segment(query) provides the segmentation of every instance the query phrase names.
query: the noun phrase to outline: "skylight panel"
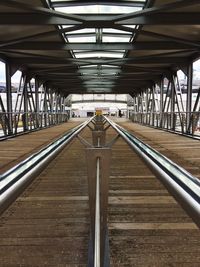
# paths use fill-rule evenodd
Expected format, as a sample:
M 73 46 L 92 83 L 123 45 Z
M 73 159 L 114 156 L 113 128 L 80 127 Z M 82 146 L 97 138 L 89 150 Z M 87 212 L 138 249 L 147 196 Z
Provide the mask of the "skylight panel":
M 99 65 L 87 65 L 86 66 L 82 66 L 78 67 L 81 69 L 88 68 L 95 68 Z
M 73 27 L 75 25 L 62 25 L 58 27 L 66 28 Z
M 76 58 L 101 58 L 105 57 L 112 58 L 123 58 L 124 53 L 117 53 L 111 52 L 113 53 L 103 52 L 93 52 L 89 53 L 85 52 L 87 53 L 74 53 Z
M 114 68 L 119 69 L 119 66 L 111 65 L 100 65 L 103 67 L 110 68 Z
M 95 33 L 95 28 L 85 28 L 87 29 L 82 29 L 69 32 L 71 33 L 69 34 L 75 34 L 84 33 L 88 34 L 86 33 Z
M 119 37 L 107 36 L 103 36 L 103 37 L 102 41 L 106 43 L 112 42 L 113 43 L 124 42 L 122 43 L 126 42 L 129 42 L 130 40 L 130 38 L 131 36 L 127 38 L 128 37 Z
M 73 36 L 75 37 L 70 36 L 69 38 L 68 36 L 68 41 L 72 43 L 94 43 L 96 42 L 96 38 L 95 36 L 85 37 L 77 37 Z
M 102 51 L 85 50 L 73 50 L 73 52 L 77 54 L 86 53 L 93 53 L 95 52 L 98 53 Z M 106 50 L 107 53 L 125 53 L 125 50 Z M 104 53 L 106 51 L 103 50 L 102 52 Z
M 126 6 L 108 5 L 85 5 L 83 6 L 77 6 L 59 7 L 55 8 L 55 10 L 60 12 L 74 14 L 121 14 L 135 12 L 141 10 L 141 7 Z
M 120 33 L 118 34 L 128 33 L 125 31 L 111 28 L 103 28 L 103 33 Z
M 122 25 L 125 27 L 131 28 L 135 29 L 136 27 L 136 25 L 131 24 L 129 25 Z

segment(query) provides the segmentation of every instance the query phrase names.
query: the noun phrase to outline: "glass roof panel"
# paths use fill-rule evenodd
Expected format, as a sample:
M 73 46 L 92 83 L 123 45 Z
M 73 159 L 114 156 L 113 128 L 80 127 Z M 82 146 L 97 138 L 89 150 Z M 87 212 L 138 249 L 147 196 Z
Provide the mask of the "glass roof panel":
M 55 8 L 55 10 L 60 12 L 74 14 L 121 14 L 135 12 L 141 10 L 141 7 L 127 6 L 106 5 L 82 5 L 84 6 L 79 5 L 81 6 L 77 6 L 59 7 Z
M 92 50 L 73 50 L 74 53 L 82 53 L 91 52 L 91 53 L 95 51 Z M 106 50 L 106 52 L 113 53 L 123 53 L 126 51 L 124 50 Z M 105 52 L 104 50 L 103 52 Z
M 103 36 L 103 37 L 102 41 L 107 43 L 110 42 L 118 43 L 119 42 L 129 42 L 130 41 L 130 37 L 126 38 L 128 37 L 119 37 L 107 36 Z
M 66 28 L 73 27 L 75 25 L 62 25 L 58 27 Z
M 95 43 L 96 41 L 96 36 L 84 37 L 74 37 L 70 36 L 68 39 L 69 42 L 74 43 Z
M 120 33 L 118 34 L 128 33 L 126 31 L 118 30 L 119 29 L 107 28 L 103 28 L 103 33 Z M 131 35 L 131 32 L 130 33 Z
M 119 66 L 111 65 L 101 65 L 102 67 L 111 68 L 119 68 Z
M 92 68 L 99 66 L 97 65 L 87 65 L 86 66 L 82 66 L 78 67 L 82 69 L 83 68 L 89 68 L 94 67 Z
M 133 30 L 136 26 L 137 25 L 133 25 L 129 24 L 131 25 L 122 25 L 125 27 L 133 28 Z
M 80 58 L 94 58 L 92 57 L 96 58 L 95 57 L 99 58 L 103 57 L 116 58 L 123 58 L 124 54 L 125 53 L 120 53 L 110 52 L 112 53 L 106 52 L 93 52 L 87 53 L 87 52 L 85 53 L 77 53 L 79 54 L 74 53 L 75 55 L 75 57 Z
M 68 34 L 74 34 L 83 33 L 87 33 L 85 34 L 90 33 L 95 33 L 95 28 L 85 28 L 87 29 L 82 29 L 74 31 L 72 31 Z

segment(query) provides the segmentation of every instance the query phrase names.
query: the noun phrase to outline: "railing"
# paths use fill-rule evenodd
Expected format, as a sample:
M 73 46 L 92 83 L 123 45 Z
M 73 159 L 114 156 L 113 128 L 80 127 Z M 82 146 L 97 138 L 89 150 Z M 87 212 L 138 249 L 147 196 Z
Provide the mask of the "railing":
M 130 115 L 129 116 L 132 121 L 138 123 L 159 128 L 184 134 L 188 134 L 196 136 L 200 136 L 200 112 L 193 112 L 189 113 L 185 112 L 165 112 L 161 113 L 155 112 L 136 112 L 130 111 Z M 189 117 L 189 123 L 186 123 L 187 119 L 188 115 Z
M 94 246 L 94 267 L 100 267 L 100 241 L 101 237 L 100 224 L 101 224 L 100 219 L 100 158 L 97 158 L 97 162 L 96 179 L 96 193 L 95 210 L 95 236 L 94 241 L 95 239 Z
M 100 115 L 95 117 L 92 121 L 92 125 L 88 125 L 92 132 L 92 139 L 93 143 L 88 145 L 88 143 L 85 139 L 84 144 L 86 144 L 87 165 L 88 173 L 88 185 L 89 201 L 90 211 L 91 229 L 90 233 L 88 267 L 109 267 L 109 245 L 107 223 L 108 198 L 109 184 L 109 177 L 111 154 L 111 149 L 109 146 L 105 146 L 105 132 L 107 128 L 105 126 L 106 120 Z M 81 138 L 81 139 L 83 143 L 83 139 Z
M 30 131 L 47 127 L 58 124 L 64 122 L 68 120 L 70 116 L 69 111 L 64 111 L 66 112 L 38 112 L 40 113 L 32 112 L 15 112 L 11 113 L 3 112 L 0 113 L 0 137 L 5 136 L 11 135 L 15 135 L 19 133 L 24 132 Z
M 194 221 L 200 228 L 200 181 L 185 170 L 161 154 L 131 134 L 123 128 L 114 123 L 107 118 L 106 118 L 109 123 L 142 159 L 157 177 L 164 185 L 180 204 Z
M 0 213 L 2 213 L 16 198 L 24 189 L 46 166 L 51 160 L 57 156 L 60 152 L 79 132 L 83 130 L 83 129 L 92 119 L 91 119 L 74 128 L 70 130 L 60 138 L 54 141 L 47 146 L 36 153 L 32 155 L 20 163 L 16 166 L 0 176 Z

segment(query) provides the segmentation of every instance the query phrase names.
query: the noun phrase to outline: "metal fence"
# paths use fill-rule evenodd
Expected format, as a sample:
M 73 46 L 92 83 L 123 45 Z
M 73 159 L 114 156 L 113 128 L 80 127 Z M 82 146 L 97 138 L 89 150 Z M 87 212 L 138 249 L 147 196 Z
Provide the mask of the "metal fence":
M 143 112 L 131 112 L 131 110 L 129 116 L 132 121 L 136 123 L 140 123 L 144 125 L 151 126 L 180 133 L 200 136 L 200 112 L 193 112 L 189 113 L 185 112 L 162 112 L 164 113 L 151 112 L 147 113 Z M 187 125 L 186 120 L 187 116 L 189 116 L 189 125 Z
M 64 122 L 65 122 L 69 119 L 70 115 L 70 111 L 67 111 L 63 112 L 38 112 L 40 113 L 32 112 L 12 112 L 14 113 L 2 112 L 0 114 L 0 137 L 6 136 L 15 135 L 21 132 L 25 132 L 43 128 L 58 124 Z

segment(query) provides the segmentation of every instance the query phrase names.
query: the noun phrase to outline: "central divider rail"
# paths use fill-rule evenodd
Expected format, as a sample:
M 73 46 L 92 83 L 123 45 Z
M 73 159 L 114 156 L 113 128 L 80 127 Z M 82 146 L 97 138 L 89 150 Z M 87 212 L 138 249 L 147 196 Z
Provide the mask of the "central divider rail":
M 81 141 L 86 145 L 87 166 L 88 172 L 88 183 L 89 199 L 90 213 L 91 225 L 89 246 L 88 257 L 88 267 L 109 267 L 109 244 L 107 224 L 108 191 L 108 184 L 110 167 L 111 151 L 111 147 L 105 144 L 105 131 L 108 129 L 104 127 L 106 120 L 101 116 L 97 116 L 91 121 L 93 124 L 91 127 L 88 123 L 88 126 L 92 132 L 92 137 L 93 143 L 92 145 L 85 141 L 82 137 L 78 136 Z

